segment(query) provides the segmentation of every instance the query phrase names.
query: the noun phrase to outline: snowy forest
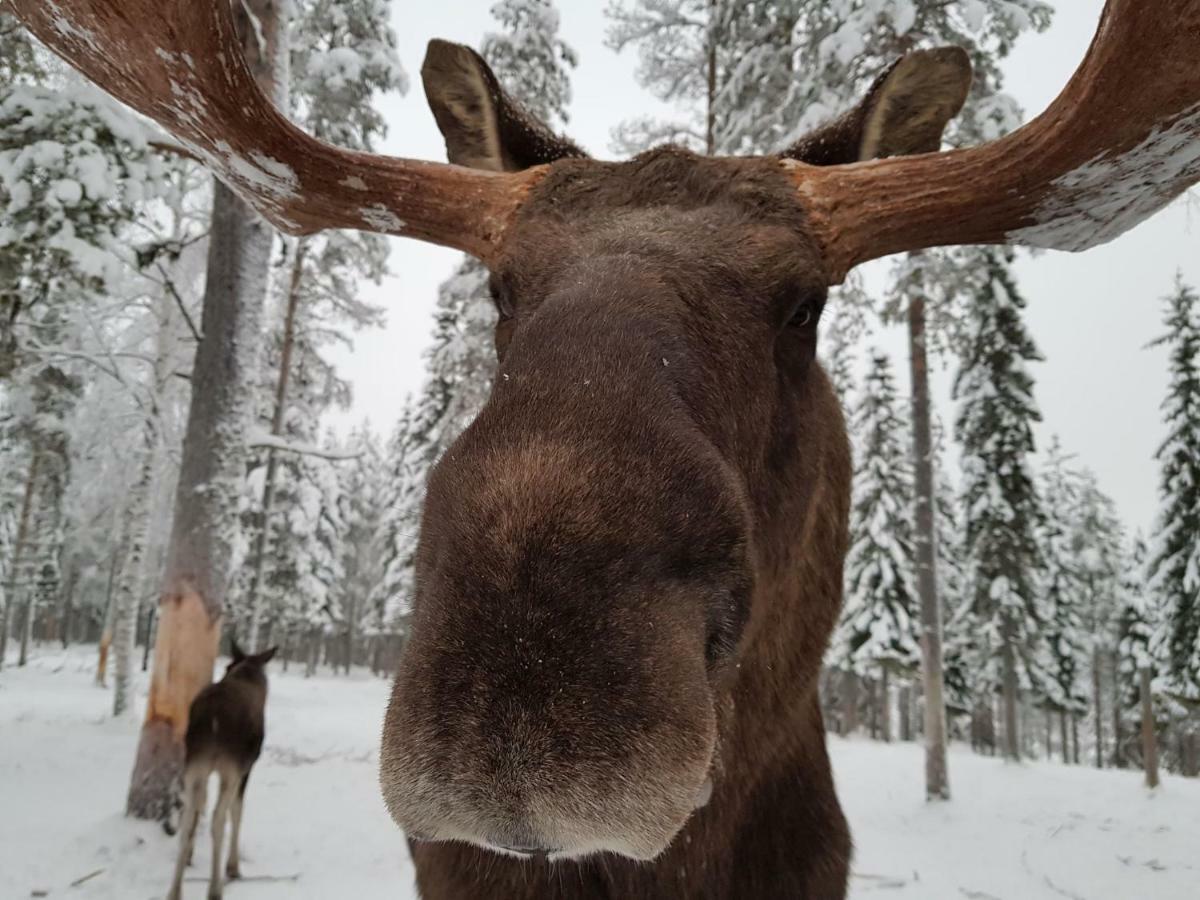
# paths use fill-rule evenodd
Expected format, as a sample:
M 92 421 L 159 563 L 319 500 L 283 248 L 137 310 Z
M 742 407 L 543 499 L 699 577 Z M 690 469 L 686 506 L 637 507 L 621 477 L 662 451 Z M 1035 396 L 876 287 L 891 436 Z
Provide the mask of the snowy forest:
M 406 847 L 376 795 L 377 739 L 391 679 L 408 636 L 422 510 L 428 473 L 486 403 L 496 372 L 496 308 L 485 265 L 466 255 L 440 277 L 431 320 L 398 295 L 411 259 L 393 238 L 344 230 L 293 238 L 276 231 L 164 131 L 102 92 L 51 54 L 0 4 L 0 896 L 162 896 L 175 852 L 158 823 L 177 819 L 177 753 L 192 697 L 232 647 L 275 648 L 263 760 L 247 794 L 245 882 L 236 897 L 416 896 Z M 857 847 L 851 897 L 1195 897 L 1200 800 L 1200 272 L 1182 249 L 1173 264 L 1140 272 L 1144 291 L 1103 301 L 1155 323 L 1148 347 L 1129 339 L 1123 353 L 1153 357 L 1166 390 L 1139 388 L 1158 423 L 1153 454 L 1135 462 L 1157 485 L 1150 522 L 1118 503 L 1092 461 L 1093 446 L 1043 412 L 1039 399 L 1050 360 L 1030 311 L 1053 300 L 1028 291 L 1022 277 L 1048 255 L 972 246 L 906 253 L 866 266 L 829 294 L 817 351 L 843 406 L 854 466 L 843 607 L 824 660 L 819 692 L 835 773 Z M 916 47 L 963 46 L 975 70 L 967 103 L 945 133 L 945 148 L 972 146 L 1015 130 L 1028 114 L 1007 90 L 1011 53 L 1057 25 L 1050 0 L 777 0 L 612 0 L 582 25 L 556 0 L 490 0 L 462 13 L 465 32 L 509 94 L 557 133 L 605 116 L 576 101 L 572 86 L 595 58 L 626 71 L 640 94 L 593 153 L 620 159 L 669 141 L 707 155 L 769 154 L 852 106 L 888 63 Z M 392 152 L 388 141 L 434 124 L 391 116 L 390 98 L 421 94 L 405 31 L 439 37 L 393 0 L 246 0 L 263 46 L 253 74 L 301 129 L 342 148 Z M 389 391 L 390 419 L 366 418 L 362 390 L 346 369 L 358 343 L 395 328 L 424 335 L 420 380 Z M 1126 437 L 1119 413 L 1097 413 L 1113 445 Z

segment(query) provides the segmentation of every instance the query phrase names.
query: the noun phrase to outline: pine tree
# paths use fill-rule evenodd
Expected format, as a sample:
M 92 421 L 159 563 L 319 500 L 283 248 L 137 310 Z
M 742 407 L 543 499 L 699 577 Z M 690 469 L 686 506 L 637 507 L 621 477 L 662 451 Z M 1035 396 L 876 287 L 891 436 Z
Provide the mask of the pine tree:
M 995 249 L 990 252 L 987 284 L 972 300 L 971 317 L 964 357 L 954 384 L 953 396 L 960 406 L 955 431 L 962 449 L 962 480 L 969 595 L 976 628 L 971 650 L 973 664 L 990 690 L 1003 692 L 1005 719 L 1005 755 L 1012 760 L 1020 757 L 1017 723 L 1018 694 L 1037 683 L 1035 647 L 1042 624 L 1037 601 L 1036 573 L 1041 561 L 1035 533 L 1043 517 L 1028 459 L 1035 449 L 1032 425 L 1040 419 L 1033 397 L 1033 380 L 1026 365 L 1041 358 L 1021 319 L 1024 303 L 1008 270 L 1009 252 Z
M 1174 290 L 1166 299 L 1165 335 L 1155 343 L 1169 348 L 1169 383 L 1167 397 L 1162 406 L 1169 434 L 1155 453 L 1160 466 L 1160 504 L 1149 553 L 1150 588 L 1162 613 L 1152 641 L 1154 656 L 1163 662 L 1154 689 L 1189 704 L 1200 703 L 1200 296 L 1177 275 Z
M 913 572 L 911 504 L 912 484 L 904 419 L 897 409 L 897 395 L 887 356 L 875 350 L 854 416 L 856 433 L 859 437 L 858 470 L 855 475 L 851 525 L 851 544 L 847 564 L 847 596 L 837 639 L 838 652 L 846 666 L 862 674 L 883 674 L 884 737 L 890 739 L 889 675 L 908 675 L 918 663 L 919 653 Z

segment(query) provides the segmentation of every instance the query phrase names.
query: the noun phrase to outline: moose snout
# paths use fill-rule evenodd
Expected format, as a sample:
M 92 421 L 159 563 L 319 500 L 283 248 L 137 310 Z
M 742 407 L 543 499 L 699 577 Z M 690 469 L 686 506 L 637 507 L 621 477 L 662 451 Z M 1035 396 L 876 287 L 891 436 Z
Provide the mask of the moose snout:
M 381 757 L 381 786 L 390 814 L 405 832 L 427 840 L 464 842 L 502 853 L 549 859 L 576 858 L 603 851 L 645 861 L 659 855 L 711 793 L 709 778 L 716 739 L 715 716 L 701 661 L 694 677 L 665 677 L 650 669 L 651 682 L 625 677 L 613 694 L 604 689 L 604 679 L 535 676 L 515 695 L 504 677 L 481 669 L 478 678 L 451 675 L 454 665 L 437 653 L 424 660 L 424 647 L 410 645 L 396 682 L 386 718 Z M 433 670 L 452 683 L 453 698 L 431 687 Z

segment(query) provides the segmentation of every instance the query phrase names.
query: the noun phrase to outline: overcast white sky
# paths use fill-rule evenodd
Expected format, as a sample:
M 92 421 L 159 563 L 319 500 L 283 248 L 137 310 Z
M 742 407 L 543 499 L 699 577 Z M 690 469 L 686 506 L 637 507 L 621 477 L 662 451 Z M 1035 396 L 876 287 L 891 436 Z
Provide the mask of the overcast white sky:
M 1023 255 L 1017 267 L 1020 285 L 1029 302 L 1028 322 L 1046 361 L 1032 367 L 1044 421 L 1038 433 L 1042 447 L 1057 432 L 1067 450 L 1095 472 L 1131 527 L 1149 528 L 1156 508 L 1156 470 L 1153 454 L 1163 432 L 1158 409 L 1166 385 L 1166 355 L 1161 348 L 1143 349 L 1161 330 L 1161 297 L 1169 290 L 1176 269 L 1200 287 L 1200 201 L 1184 198 L 1122 238 L 1086 253 Z M 358 336 L 354 349 L 338 361 L 353 383 L 356 400 L 349 414 L 335 418 L 340 428 L 367 417 L 379 431 L 390 432 L 408 394 L 419 390 L 423 377 L 422 351 L 429 342 L 437 285 L 451 272 L 460 256 L 451 251 L 395 238 L 391 260 L 393 275 L 373 296 L 389 311 L 387 328 Z M 634 82 L 635 54 L 618 55 L 604 47 L 603 2 L 560 2 L 563 36 L 579 53 L 568 132 L 596 156 L 609 157 L 609 130 L 624 118 L 653 111 L 660 105 Z M 395 21 L 401 57 L 413 83 L 407 97 L 389 96 L 383 103 L 391 127 L 384 151 L 413 158 L 444 159 L 444 146 L 424 99 L 418 72 L 428 38 L 439 37 L 476 45 L 492 24 L 489 0 L 456 0 L 452 3 L 396 3 Z M 1042 110 L 1066 82 L 1093 35 L 1103 0 L 1059 0 L 1054 24 L 1048 32 L 1023 39 L 1006 64 L 1007 87 L 1031 116 Z M 898 376 L 907 380 L 907 356 L 903 332 L 894 328 L 871 339 L 892 353 Z M 948 391 L 954 365 L 951 360 L 935 377 L 935 395 L 945 422 L 953 420 Z

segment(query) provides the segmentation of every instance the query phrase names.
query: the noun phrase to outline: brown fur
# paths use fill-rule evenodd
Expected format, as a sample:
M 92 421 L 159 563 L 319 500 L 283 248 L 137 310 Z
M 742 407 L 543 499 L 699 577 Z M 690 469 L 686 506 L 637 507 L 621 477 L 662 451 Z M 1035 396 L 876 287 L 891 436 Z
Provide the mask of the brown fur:
M 833 789 L 816 690 L 821 657 L 840 606 L 851 462 L 839 405 L 814 355 L 825 288 L 803 213 L 777 158 L 711 159 L 667 147 L 619 164 L 577 159 L 568 144 L 511 224 L 491 278 L 503 317 L 495 335 L 501 367 L 488 404 L 430 476 L 418 556 L 413 626 L 385 721 L 380 778 L 390 812 L 409 833 L 421 896 L 429 900 L 842 898 L 848 875 L 851 841 Z M 498 847 L 529 851 L 526 858 L 499 855 Z M 450 133 L 451 152 L 472 142 Z
M 240 828 L 245 790 L 250 772 L 260 754 L 265 734 L 264 709 L 267 692 L 267 681 L 263 666 L 274 656 L 275 648 L 256 655 L 246 655 L 234 644 L 233 657 L 222 680 L 203 689 L 191 704 L 186 735 L 186 752 L 183 779 L 184 808 L 181 821 L 179 854 L 168 900 L 180 900 L 184 868 L 191 862 L 197 824 L 206 804 L 208 782 L 213 772 L 219 776 L 219 792 L 212 819 L 212 853 L 208 900 L 219 900 L 222 894 L 221 862 L 225 824 L 232 824 L 231 844 L 224 874 L 231 880 L 240 877 Z

